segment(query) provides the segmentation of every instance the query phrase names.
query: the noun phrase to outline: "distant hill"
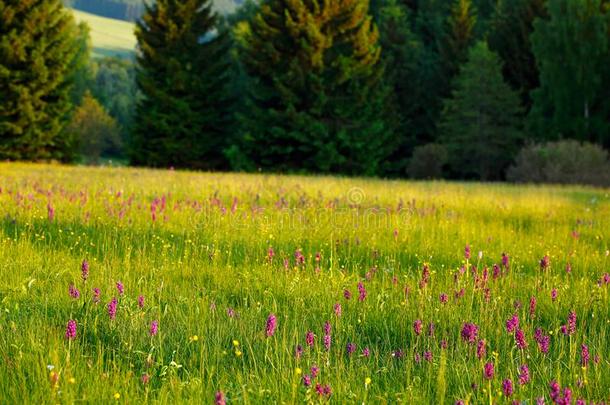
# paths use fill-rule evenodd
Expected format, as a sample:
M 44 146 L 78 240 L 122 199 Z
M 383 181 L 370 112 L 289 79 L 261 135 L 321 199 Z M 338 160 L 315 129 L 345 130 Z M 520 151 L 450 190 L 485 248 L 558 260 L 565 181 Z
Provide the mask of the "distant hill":
M 135 21 L 144 11 L 144 0 L 64 0 L 64 4 L 69 7 L 100 16 L 128 21 Z M 243 3 L 243 0 L 213 0 L 217 11 L 222 14 L 227 14 L 233 12 L 237 7 Z
M 136 40 L 134 32 L 134 24 L 126 21 L 108 18 L 76 10 L 72 10 L 78 22 L 84 21 L 89 25 L 93 51 L 93 57 L 116 56 L 127 58 L 132 58 L 134 54 L 136 46 Z

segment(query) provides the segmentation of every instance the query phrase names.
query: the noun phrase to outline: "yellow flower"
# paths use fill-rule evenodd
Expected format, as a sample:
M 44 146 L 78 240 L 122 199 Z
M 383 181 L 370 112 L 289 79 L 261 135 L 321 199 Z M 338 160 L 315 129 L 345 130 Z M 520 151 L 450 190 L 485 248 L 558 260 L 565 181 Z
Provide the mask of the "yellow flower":
M 239 357 L 242 355 L 242 352 L 238 350 L 236 350 L 235 353 L 236 356 Z
M 114 395 L 114 399 L 117 400 L 119 400 L 121 396 L 120 393 L 116 392 Z
M 198 341 L 198 337 L 199 336 L 195 335 L 191 337 L 190 340 L 195 342 Z
M 72 378 L 69 378 L 68 382 L 71 384 L 75 384 L 76 382 L 76 381 L 74 377 L 70 377 Z
M 232 342 L 235 347 L 239 346 L 239 344 L 240 344 L 238 340 L 233 340 L 233 342 Z
M 366 377 L 365 380 L 365 384 L 366 386 L 370 385 L 372 381 L 370 377 Z
M 297 375 L 301 375 L 302 373 L 302 369 L 297 367 L 295 370 L 295 374 Z

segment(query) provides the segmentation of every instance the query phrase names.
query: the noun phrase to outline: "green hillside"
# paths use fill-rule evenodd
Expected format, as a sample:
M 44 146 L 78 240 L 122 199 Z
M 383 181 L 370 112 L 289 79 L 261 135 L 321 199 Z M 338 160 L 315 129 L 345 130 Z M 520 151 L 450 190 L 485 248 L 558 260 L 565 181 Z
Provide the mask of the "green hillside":
M 89 25 L 94 57 L 115 56 L 130 58 L 132 57 L 136 46 L 136 39 L 134 33 L 134 24 L 129 22 L 102 17 L 77 10 L 73 10 L 75 17 L 78 22 L 84 21 Z

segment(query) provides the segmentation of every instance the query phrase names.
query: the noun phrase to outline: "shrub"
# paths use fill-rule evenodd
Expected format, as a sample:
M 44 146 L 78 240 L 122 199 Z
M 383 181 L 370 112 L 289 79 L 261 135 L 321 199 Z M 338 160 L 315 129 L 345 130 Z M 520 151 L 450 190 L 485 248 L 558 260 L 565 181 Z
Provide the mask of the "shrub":
M 433 179 L 442 177 L 443 169 L 448 159 L 448 153 L 444 145 L 431 143 L 425 145 L 416 147 L 410 160 L 407 170 L 409 177 L 417 179 Z
M 600 186 L 610 186 L 610 164 L 608 152 L 600 146 L 589 143 L 582 143 L 572 140 L 559 141 L 526 146 L 519 152 L 514 165 L 510 167 L 507 173 L 507 180 L 515 182 L 541 182 L 567 184 L 586 184 Z
M 106 155 L 106 152 L 120 148 L 121 143 L 120 134 L 120 130 L 113 118 L 109 116 L 102 106 L 90 94 L 86 94 L 81 105 L 75 111 L 71 122 L 66 129 L 67 135 L 80 148 L 80 152 L 88 163 L 98 164 L 100 156 Z

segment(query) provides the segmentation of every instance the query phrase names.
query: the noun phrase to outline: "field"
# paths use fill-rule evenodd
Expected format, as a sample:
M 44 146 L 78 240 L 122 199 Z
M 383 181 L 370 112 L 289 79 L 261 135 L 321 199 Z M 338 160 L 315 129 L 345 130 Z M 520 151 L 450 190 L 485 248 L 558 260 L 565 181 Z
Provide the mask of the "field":
M 126 58 L 133 58 L 136 46 L 136 40 L 134 32 L 135 27 L 133 23 L 99 16 L 81 11 L 72 9 L 77 22 L 86 22 L 89 26 L 92 45 L 92 57 L 97 58 L 115 56 Z
M 610 191 L 576 187 L 541 187 L 266 175 L 212 174 L 118 168 L 92 168 L 0 163 L 0 402 L 57 403 L 159 402 L 226 403 L 432 403 L 436 404 L 479 403 L 569 403 L 581 399 L 598 403 L 610 401 L 610 241 Z

